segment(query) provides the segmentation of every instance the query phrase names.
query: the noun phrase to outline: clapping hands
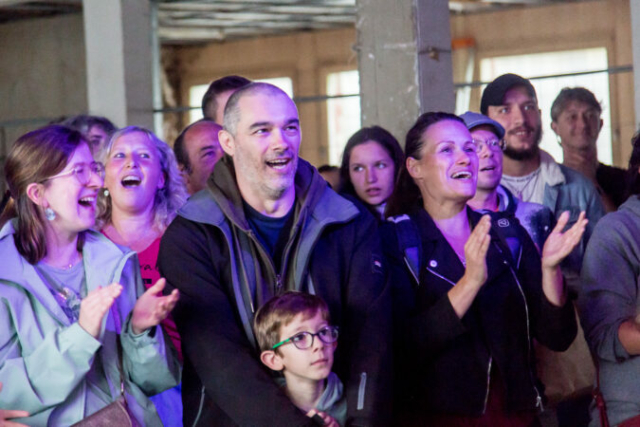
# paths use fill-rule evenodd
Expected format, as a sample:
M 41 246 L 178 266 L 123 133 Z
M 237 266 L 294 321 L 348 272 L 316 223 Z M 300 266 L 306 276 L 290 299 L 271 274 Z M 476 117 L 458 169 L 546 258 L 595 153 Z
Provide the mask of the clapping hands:
M 585 216 L 585 211 L 581 212 L 577 221 L 570 229 L 565 232 L 562 231 L 565 227 L 569 219 L 569 212 L 565 211 L 560 216 L 556 225 L 544 244 L 542 251 L 542 268 L 554 269 L 566 258 L 580 241 L 587 225 L 588 221 Z
M 161 278 L 138 299 L 134 307 L 131 322 L 132 329 L 134 334 L 140 334 L 146 330 L 157 325 L 168 316 L 171 311 L 175 306 L 179 298 L 178 290 L 173 290 L 171 294 L 163 296 L 162 292 L 166 283 L 165 279 Z

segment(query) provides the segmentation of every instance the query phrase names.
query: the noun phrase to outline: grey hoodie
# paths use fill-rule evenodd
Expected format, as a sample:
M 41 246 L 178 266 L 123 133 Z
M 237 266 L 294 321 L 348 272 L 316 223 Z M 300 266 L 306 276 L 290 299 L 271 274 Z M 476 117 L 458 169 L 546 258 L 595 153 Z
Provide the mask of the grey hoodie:
M 582 289 L 579 300 L 581 319 L 587 341 L 599 365 L 601 390 L 606 402 L 609 421 L 613 425 L 640 414 L 640 357 L 628 353 L 618 339 L 618 330 L 621 324 L 627 320 L 635 318 L 640 312 L 640 199 L 636 196 L 631 196 L 618 210 L 605 216 L 597 225 L 585 252 L 582 271 Z M 593 408 L 591 426 L 600 426 L 600 421 L 597 410 Z

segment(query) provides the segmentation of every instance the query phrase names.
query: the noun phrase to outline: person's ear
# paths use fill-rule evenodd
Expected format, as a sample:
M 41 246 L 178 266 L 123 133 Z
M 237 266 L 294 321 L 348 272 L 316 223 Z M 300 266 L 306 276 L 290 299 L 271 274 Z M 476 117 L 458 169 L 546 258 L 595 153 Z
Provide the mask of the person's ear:
M 417 179 L 422 178 L 422 174 L 423 174 L 422 170 L 421 163 L 420 161 L 412 157 L 407 157 L 406 161 L 406 165 L 408 173 L 409 173 L 412 178 Z
M 225 153 L 233 157 L 235 150 L 235 138 L 231 133 L 223 129 L 219 131 L 218 137 L 220 145 Z
M 44 196 L 44 185 L 40 183 L 32 183 L 27 186 L 26 193 L 27 197 L 35 204 L 44 208 L 48 207 L 48 203 Z
M 597 135 L 599 134 L 603 126 L 603 122 L 604 123 L 602 118 L 600 118 L 599 121 L 599 125 L 597 131 Z
M 166 181 L 165 173 L 162 173 L 159 180 L 158 181 L 157 188 L 158 190 L 164 188 Z
M 557 123 L 554 121 L 551 122 L 551 127 L 553 131 L 554 131 L 557 136 L 558 134 Z
M 280 371 L 284 369 L 284 365 L 281 356 L 277 354 L 275 350 L 268 350 L 262 352 L 260 356 L 262 363 L 274 371 Z

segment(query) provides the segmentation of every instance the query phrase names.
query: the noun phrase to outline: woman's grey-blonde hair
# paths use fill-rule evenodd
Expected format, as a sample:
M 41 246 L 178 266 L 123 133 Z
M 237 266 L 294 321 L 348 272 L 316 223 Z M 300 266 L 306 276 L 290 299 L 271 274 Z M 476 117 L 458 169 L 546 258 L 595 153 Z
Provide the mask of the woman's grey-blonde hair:
M 153 210 L 154 216 L 154 226 L 163 232 L 177 214 L 178 209 L 186 202 L 187 194 L 183 180 L 179 170 L 175 156 L 169 145 L 160 139 L 152 132 L 147 129 L 136 126 L 128 126 L 115 132 L 110 139 L 105 148 L 106 155 L 104 161 L 107 165 L 114 144 L 117 139 L 132 133 L 143 133 L 158 151 L 162 173 L 165 180 L 165 186 L 156 191 Z M 112 208 L 110 195 L 106 195 L 101 191 L 98 198 L 98 211 L 97 226 L 101 228 L 111 222 L 111 216 Z

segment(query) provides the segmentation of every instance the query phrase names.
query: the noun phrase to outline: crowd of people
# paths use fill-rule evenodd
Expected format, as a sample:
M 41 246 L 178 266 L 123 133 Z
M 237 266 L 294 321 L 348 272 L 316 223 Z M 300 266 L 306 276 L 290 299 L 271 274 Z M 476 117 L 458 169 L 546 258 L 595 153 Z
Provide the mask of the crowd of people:
M 640 389 L 634 373 L 640 362 L 640 134 L 635 136 L 628 171 L 599 163 L 595 144 L 602 126 L 601 105 L 586 88 L 564 88 L 551 106 L 552 127 L 564 152 L 562 165 L 540 148 L 541 114 L 534 85 L 522 76 L 504 74 L 489 84 L 482 94 L 480 112 L 421 114 L 406 134 L 403 147 L 391 133 L 378 126 L 362 128 L 347 141 L 340 166 L 315 168 L 300 157 L 301 127 L 296 104 L 281 88 L 232 75 L 212 82 L 201 103 L 204 118 L 185 127 L 171 147 L 147 129 L 132 125 L 118 130 L 106 117 L 78 116 L 28 132 L 13 144 L 4 167 L 8 189 L 0 209 L 0 426 L 96 425 L 97 420 L 113 423 L 115 405 L 136 425 L 201 426 L 325 425 L 330 426 L 515 426 L 632 425 L 640 421 Z

